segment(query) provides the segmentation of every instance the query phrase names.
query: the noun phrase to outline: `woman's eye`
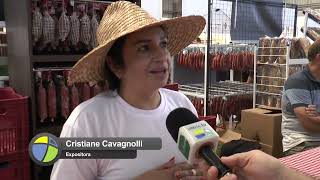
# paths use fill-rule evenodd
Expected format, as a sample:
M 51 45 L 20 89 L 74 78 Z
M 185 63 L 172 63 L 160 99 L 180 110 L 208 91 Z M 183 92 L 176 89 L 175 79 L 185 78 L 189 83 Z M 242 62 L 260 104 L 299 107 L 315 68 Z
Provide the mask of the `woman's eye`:
M 147 45 L 143 45 L 139 47 L 138 50 L 140 52 L 144 52 L 149 50 L 149 46 Z
M 161 46 L 162 48 L 166 48 L 168 44 L 168 42 L 167 41 L 163 41 L 162 43 L 161 41 Z

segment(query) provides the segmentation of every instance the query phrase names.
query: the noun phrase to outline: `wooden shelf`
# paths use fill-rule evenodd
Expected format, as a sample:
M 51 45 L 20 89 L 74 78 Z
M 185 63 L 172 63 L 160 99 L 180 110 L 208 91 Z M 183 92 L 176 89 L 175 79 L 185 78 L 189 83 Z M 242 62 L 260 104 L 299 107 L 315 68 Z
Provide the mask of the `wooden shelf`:
M 36 55 L 32 56 L 32 62 L 75 62 L 81 59 L 84 55 Z

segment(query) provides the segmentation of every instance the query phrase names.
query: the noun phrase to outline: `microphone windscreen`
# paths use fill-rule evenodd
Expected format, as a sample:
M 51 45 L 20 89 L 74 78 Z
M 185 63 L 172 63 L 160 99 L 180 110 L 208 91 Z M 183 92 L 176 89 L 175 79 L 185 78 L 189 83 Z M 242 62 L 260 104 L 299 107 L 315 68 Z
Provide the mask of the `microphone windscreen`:
M 173 139 L 177 142 L 178 138 L 179 128 L 183 126 L 197 122 L 198 122 L 198 118 L 188 109 L 184 108 L 178 108 L 169 113 L 169 114 L 166 120 L 166 124 L 167 128 Z

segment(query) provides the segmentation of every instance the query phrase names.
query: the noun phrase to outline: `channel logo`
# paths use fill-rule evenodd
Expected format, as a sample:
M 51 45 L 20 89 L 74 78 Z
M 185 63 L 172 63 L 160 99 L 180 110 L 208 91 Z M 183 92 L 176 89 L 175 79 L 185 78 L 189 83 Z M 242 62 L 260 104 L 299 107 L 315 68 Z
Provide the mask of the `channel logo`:
M 51 134 L 47 133 L 41 133 L 34 137 L 29 144 L 29 154 L 32 160 L 36 163 L 43 166 L 47 166 L 51 165 L 58 160 L 59 157 L 61 153 L 61 151 L 59 148 L 59 143 L 58 138 Z

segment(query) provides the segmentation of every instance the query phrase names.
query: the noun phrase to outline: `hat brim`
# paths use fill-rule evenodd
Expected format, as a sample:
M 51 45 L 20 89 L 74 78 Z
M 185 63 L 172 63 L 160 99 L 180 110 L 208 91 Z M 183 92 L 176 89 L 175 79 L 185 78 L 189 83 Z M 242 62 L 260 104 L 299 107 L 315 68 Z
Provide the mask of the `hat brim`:
M 173 56 L 189 45 L 194 40 L 200 35 L 204 28 L 206 23 L 204 18 L 201 16 L 185 16 L 166 20 L 160 21 L 146 25 L 132 31 L 115 38 L 98 46 L 92 50 L 79 60 L 74 66 L 71 70 L 68 80 L 69 83 L 84 82 L 96 82 L 100 81 L 105 80 L 105 57 L 115 41 L 117 39 L 122 36 L 147 28 L 157 26 L 163 26 L 166 28 L 168 35 L 168 49 L 171 55 Z

